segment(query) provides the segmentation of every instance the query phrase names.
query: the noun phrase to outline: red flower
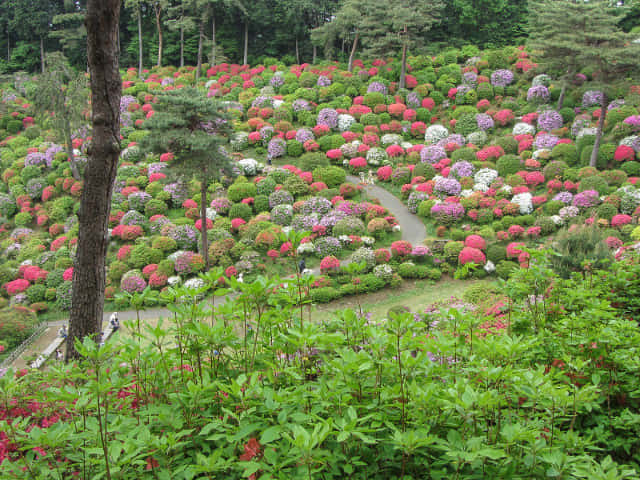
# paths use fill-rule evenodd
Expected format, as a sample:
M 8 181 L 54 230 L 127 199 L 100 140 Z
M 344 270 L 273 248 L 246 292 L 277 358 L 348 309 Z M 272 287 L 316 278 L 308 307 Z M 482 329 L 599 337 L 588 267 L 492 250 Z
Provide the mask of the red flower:
M 260 454 L 261 450 L 261 446 L 258 441 L 258 440 L 252 437 L 244 446 L 244 453 L 240 455 L 239 459 L 242 461 L 249 461 Z

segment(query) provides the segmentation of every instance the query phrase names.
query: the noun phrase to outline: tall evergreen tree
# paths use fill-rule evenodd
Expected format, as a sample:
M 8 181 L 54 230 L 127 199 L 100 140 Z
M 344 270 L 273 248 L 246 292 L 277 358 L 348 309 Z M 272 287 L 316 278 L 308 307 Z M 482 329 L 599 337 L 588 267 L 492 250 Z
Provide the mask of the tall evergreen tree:
M 558 75 L 562 82 L 562 88 L 557 105 L 557 109 L 562 108 L 567 85 L 580 68 L 579 57 L 584 47 L 584 32 L 587 28 L 589 21 L 581 4 L 569 0 L 531 0 L 530 5 L 531 14 L 528 27 L 529 31 L 528 47 L 538 55 L 538 61 L 545 71 L 552 75 Z
M 143 42 L 142 19 L 142 13 L 143 5 L 146 3 L 145 0 L 125 0 L 125 8 L 130 8 L 134 10 L 134 16 L 137 22 L 138 40 L 138 75 L 142 77 L 143 65 Z
M 143 148 L 157 152 L 171 152 L 174 157 L 170 165 L 177 175 L 187 178 L 196 178 L 200 183 L 200 197 L 201 241 L 200 250 L 208 269 L 208 249 L 206 212 L 208 183 L 214 179 L 218 179 L 226 171 L 230 171 L 231 160 L 222 146 L 228 142 L 228 136 L 231 132 L 231 120 L 220 104 L 207 98 L 203 92 L 193 87 L 186 87 L 159 95 L 154 115 L 144 123 L 151 133 L 143 141 Z
M 72 65 L 85 69 L 87 64 L 86 47 L 86 38 L 87 34 L 85 26 L 86 0 L 65 0 L 62 2 L 63 8 L 52 19 L 52 30 L 49 35 L 50 37 L 58 40 L 66 57 L 69 59 Z
M 10 0 L 9 5 L 12 16 L 11 21 L 11 30 L 15 32 L 23 38 L 39 44 L 41 72 L 44 72 L 45 66 L 45 39 L 49 36 L 50 26 L 53 19 L 55 11 L 55 4 L 49 0 Z
M 105 281 L 105 261 L 108 243 L 108 221 L 113 188 L 120 154 L 120 105 L 122 81 L 119 70 L 119 52 L 118 43 L 121 0 L 88 0 L 86 18 L 87 40 L 87 55 L 90 74 L 92 114 L 92 140 L 89 150 L 89 159 L 85 169 L 83 189 L 78 213 L 79 225 L 77 254 L 74 263 L 72 298 L 68 344 L 66 354 L 67 360 L 79 357 L 73 341 L 92 335 L 97 342 L 102 327 Z M 110 478 L 108 462 L 106 478 Z
M 63 140 L 74 177 L 80 180 L 80 176 L 75 163 L 72 142 L 72 132 L 85 124 L 85 114 L 88 109 L 88 103 L 87 80 L 84 74 L 78 72 L 69 65 L 63 55 L 59 52 L 53 52 L 46 57 L 46 72 L 38 78 L 33 100 L 36 107 L 45 115 L 43 121 L 50 122 L 57 134 Z

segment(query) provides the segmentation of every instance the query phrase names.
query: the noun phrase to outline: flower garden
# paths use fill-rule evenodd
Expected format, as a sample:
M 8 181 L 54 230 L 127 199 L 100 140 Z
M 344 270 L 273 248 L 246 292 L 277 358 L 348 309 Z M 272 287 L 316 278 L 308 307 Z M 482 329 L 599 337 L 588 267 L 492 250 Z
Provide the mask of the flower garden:
M 397 89 L 397 66 L 378 59 L 368 66 L 359 61 L 353 74 L 334 66 L 278 65 L 251 67 L 224 64 L 209 68 L 201 85 L 210 97 L 221 98 L 237 120 L 227 153 L 235 160 L 236 177 L 226 177 L 208 187 L 207 222 L 210 264 L 222 267 L 227 276 L 294 273 L 296 264 L 290 257 L 306 257 L 322 274 L 313 285 L 313 301 L 324 302 L 356 292 L 353 275 L 340 270 L 340 259 L 363 263 L 360 293 L 395 285 L 403 278 L 439 278 L 443 274 L 482 277 L 492 273 L 504 279 L 518 266 L 526 266 L 529 254 L 519 247 L 547 245 L 559 229 L 596 224 L 612 253 L 640 237 L 637 225 L 640 191 L 635 185 L 640 174 L 640 116 L 637 109 L 640 87 L 628 84 L 609 105 L 596 168 L 588 167 L 602 93 L 590 88 L 588 76 L 578 73 L 559 112 L 551 104 L 560 93 L 552 78 L 540 72 L 524 49 L 505 49 L 487 56 L 470 48 L 431 57 L 411 57 L 406 89 Z M 198 182 L 172 175 L 172 152 L 155 155 L 142 151 L 137 144 L 146 136 L 145 119 L 154 115 L 154 94 L 194 83 L 192 68 L 152 70 L 142 81 L 133 68 L 123 73 L 122 122 L 123 150 L 112 202 L 106 297 L 121 309 L 127 306 L 117 293 L 142 292 L 146 287 L 160 291 L 197 277 L 206 267 L 198 249 L 200 230 Z M 0 268 L 3 305 L 40 311 L 68 309 L 77 226 L 76 211 L 83 183 L 73 178 L 64 147 L 53 142 L 51 132 L 33 119 L 38 116 L 23 93 L 6 84 L 2 94 L 2 176 L 0 204 L 3 264 Z M 374 173 L 379 184 L 404 199 L 408 211 L 424 219 L 431 233 L 424 245 L 407 245 L 401 238 L 396 220 L 385 207 L 362 195 L 362 186 L 347 181 L 346 174 Z M 83 129 L 74 132 L 75 163 L 82 168 L 90 135 Z M 285 238 L 289 231 L 308 232 L 295 247 Z
M 207 185 L 206 222 L 200 218 L 201 184 L 175 174 L 173 152 L 151 153 L 142 148 L 159 93 L 196 84 L 193 68 L 156 68 L 139 78 L 135 69 L 124 70 L 121 109 L 122 154 L 112 201 L 105 297 L 118 310 L 143 307 L 147 298 L 168 305 L 174 318 L 169 328 L 161 323 L 98 349 L 89 339 L 80 347 L 90 366 L 89 381 L 75 368 L 69 376 L 56 376 L 54 370 L 0 378 L 0 473 L 8 478 L 67 478 L 71 476 L 145 478 L 418 478 L 428 464 L 432 478 L 638 478 L 638 261 L 634 254 L 640 244 L 640 85 L 620 85 L 605 112 L 600 107 L 603 93 L 592 86 L 593 72 L 576 73 L 559 110 L 560 84 L 541 71 L 523 47 L 483 52 L 469 46 L 432 57 L 410 57 L 406 89 L 398 88 L 398 61 L 356 62 L 352 73 L 337 64 L 237 66 L 224 63 L 210 68 L 196 86 L 224 104 L 235 120 L 226 150 L 235 172 Z M 41 316 L 69 310 L 81 180 L 75 179 L 67 152 L 29 101 L 30 82 L 2 86 L 0 214 L 0 357 L 28 337 Z M 404 280 L 438 281 L 443 275 L 463 279 L 502 278 L 502 288 L 470 288 L 468 298 L 418 313 L 399 309 L 380 320 L 347 310 L 320 324 L 306 320 L 306 305 L 400 286 Z M 404 202 L 407 212 L 392 212 L 353 177 L 369 178 Z M 74 166 L 82 172 L 91 138 L 85 127 L 73 132 Z M 427 227 L 424 242 L 410 243 L 399 223 L 406 214 L 420 219 Z M 213 309 L 201 295 L 218 293 L 227 286 L 239 294 Z M 604 134 L 595 167 L 588 166 L 598 123 L 604 115 Z M 292 280 L 302 258 L 314 274 Z M 207 229 L 209 266 L 200 249 L 201 230 Z

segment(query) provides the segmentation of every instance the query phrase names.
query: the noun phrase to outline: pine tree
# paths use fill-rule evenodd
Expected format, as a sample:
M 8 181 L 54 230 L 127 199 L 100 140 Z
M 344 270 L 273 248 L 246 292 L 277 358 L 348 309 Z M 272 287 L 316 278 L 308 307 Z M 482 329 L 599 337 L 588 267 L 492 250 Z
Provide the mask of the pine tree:
M 570 0 L 531 0 L 530 5 L 530 11 L 528 47 L 533 51 L 539 51 L 538 62 L 544 71 L 552 75 L 558 75 L 562 82 L 562 89 L 557 105 L 558 110 L 562 108 L 567 85 L 580 68 L 578 57 L 582 52 L 584 41 L 584 33 L 589 22 L 582 5 Z
M 208 249 L 206 221 L 207 195 L 208 182 L 219 177 L 225 172 L 230 172 L 231 161 L 223 146 L 227 142 L 231 129 L 230 116 L 225 112 L 220 104 L 209 99 L 199 90 L 193 87 L 186 87 L 159 95 L 154 114 L 144 125 L 151 133 L 144 140 L 142 145 L 145 149 L 157 152 L 171 152 L 174 157 L 170 165 L 177 175 L 198 180 L 200 185 L 201 252 L 205 262 L 205 268 L 208 268 Z
M 37 80 L 37 87 L 34 91 L 34 104 L 44 115 L 43 121 L 50 122 L 59 137 L 63 139 L 74 177 L 79 180 L 80 176 L 75 161 L 72 143 L 72 131 L 86 124 L 85 113 L 88 109 L 87 94 L 87 80 L 85 75 L 74 70 L 60 52 L 55 52 L 45 56 L 46 70 Z

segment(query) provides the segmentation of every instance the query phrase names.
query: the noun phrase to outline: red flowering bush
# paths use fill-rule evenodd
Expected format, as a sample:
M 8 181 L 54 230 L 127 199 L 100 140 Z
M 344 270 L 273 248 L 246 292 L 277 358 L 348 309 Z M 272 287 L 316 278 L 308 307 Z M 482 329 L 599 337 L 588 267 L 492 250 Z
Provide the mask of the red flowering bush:
M 380 167 L 377 171 L 377 177 L 379 181 L 389 181 L 393 172 L 393 170 L 391 166 L 382 166 L 384 167 Z
M 391 252 L 393 257 L 398 257 L 402 258 L 410 255 L 412 250 L 412 246 L 410 242 L 403 240 L 392 242 L 391 247 Z
M 30 281 L 23 279 L 17 279 L 12 281 L 11 281 L 4 284 L 3 287 L 10 296 L 16 295 L 16 294 L 24 292 L 30 285 Z
M 525 244 L 521 242 L 511 242 L 507 247 L 507 257 L 509 258 L 513 258 L 517 257 L 524 252 L 521 249 Z
M 512 110 L 508 109 L 504 109 L 499 111 L 494 114 L 493 118 L 496 123 L 500 126 L 504 127 L 510 124 L 515 120 L 515 116 Z
M 632 219 L 632 217 L 628 215 L 624 214 L 616 214 L 611 220 L 611 226 L 615 228 L 619 228 L 625 225 L 627 225 L 631 223 Z
M 381 264 L 389 262 L 391 258 L 391 254 L 387 249 L 381 248 L 380 249 L 376 249 L 374 252 L 374 256 L 377 264 Z
M 629 146 L 625 145 L 621 145 L 616 148 L 614 155 L 614 160 L 619 162 L 630 161 L 635 159 L 635 152 L 633 148 Z

